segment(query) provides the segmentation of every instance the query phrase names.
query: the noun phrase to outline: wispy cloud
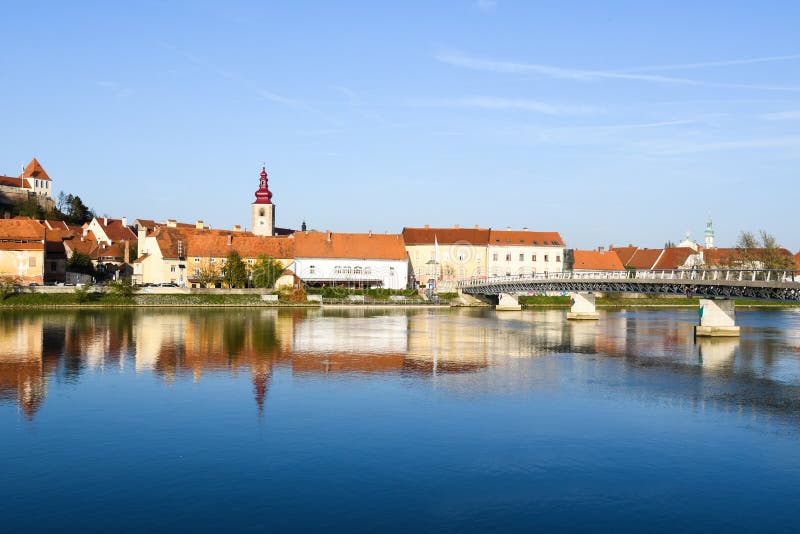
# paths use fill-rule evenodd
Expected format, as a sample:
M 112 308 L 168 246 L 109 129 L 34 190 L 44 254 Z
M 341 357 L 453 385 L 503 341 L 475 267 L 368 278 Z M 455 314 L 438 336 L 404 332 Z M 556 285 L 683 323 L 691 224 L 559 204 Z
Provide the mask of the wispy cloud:
M 698 69 L 712 67 L 742 65 L 746 64 L 765 63 L 796 60 L 800 59 L 800 54 L 791 54 L 793 55 L 772 56 L 752 58 L 704 62 L 643 67 L 631 69 L 626 69 L 626 72 L 643 72 L 654 71 Z
M 786 111 L 763 114 L 757 117 L 764 120 L 779 121 L 789 121 L 800 120 L 800 110 L 789 110 L 791 111 Z
M 575 69 L 539 64 L 525 63 L 478 58 L 459 53 L 439 53 L 435 57 L 438 61 L 451 65 L 476 70 L 516 74 L 535 74 L 557 79 L 565 79 L 577 81 L 622 80 L 667 84 L 730 88 L 754 89 L 778 91 L 800 91 L 800 87 L 788 86 L 777 86 L 711 82 L 682 78 L 617 71 Z
M 584 115 L 598 112 L 598 109 L 589 106 L 552 104 L 530 99 L 514 98 L 505 98 L 486 96 L 474 96 L 460 98 L 438 99 L 410 100 L 412 104 L 425 106 L 452 107 L 474 109 L 501 110 L 510 110 L 525 111 L 550 115 Z

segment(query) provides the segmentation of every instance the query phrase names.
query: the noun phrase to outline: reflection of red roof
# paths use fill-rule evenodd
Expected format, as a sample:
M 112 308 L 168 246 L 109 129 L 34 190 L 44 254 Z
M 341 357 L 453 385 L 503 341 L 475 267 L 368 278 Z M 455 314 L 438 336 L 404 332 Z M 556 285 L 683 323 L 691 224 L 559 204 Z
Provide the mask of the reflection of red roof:
M 574 258 L 573 270 L 608 271 L 623 271 L 624 267 L 617 253 L 613 251 L 603 252 L 592 250 L 574 250 L 573 254 Z
M 402 234 L 404 240 L 407 245 L 433 245 L 436 241 L 440 244 L 445 244 L 468 243 L 474 245 L 487 245 L 489 238 L 489 229 L 471 228 L 403 228 Z
M 403 236 L 399 234 L 345 233 L 321 232 L 298 232 L 294 234 L 295 244 L 295 257 L 308 258 L 338 258 L 361 259 L 407 260 L 407 256 Z
M 46 173 L 41 165 L 36 158 L 33 158 L 25 168 L 21 176 L 22 177 L 31 178 L 35 178 L 40 180 L 44 180 L 51 181 L 50 177 Z
M 670 248 L 664 249 L 663 253 L 654 266 L 653 269 L 658 270 L 674 270 L 683 267 L 690 256 L 695 253 L 690 247 L 672 247 Z
M 560 235 L 556 232 L 541 232 L 525 231 L 503 230 L 490 230 L 489 245 L 500 246 L 563 246 L 564 243 Z

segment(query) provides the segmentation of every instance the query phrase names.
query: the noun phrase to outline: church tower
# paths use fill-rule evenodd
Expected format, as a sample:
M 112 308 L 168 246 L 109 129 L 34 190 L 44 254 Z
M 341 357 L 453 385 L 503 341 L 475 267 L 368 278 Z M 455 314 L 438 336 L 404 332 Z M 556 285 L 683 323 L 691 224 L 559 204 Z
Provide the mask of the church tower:
M 274 236 L 275 220 L 274 205 L 271 201 L 272 194 L 269 190 L 268 185 L 267 173 L 264 165 L 261 170 L 259 188 L 255 193 L 256 199 L 251 206 L 252 210 L 252 231 L 255 235 L 262 236 Z
M 710 249 L 714 248 L 714 231 L 712 225 L 712 221 L 709 216 L 706 227 L 705 234 L 705 248 Z

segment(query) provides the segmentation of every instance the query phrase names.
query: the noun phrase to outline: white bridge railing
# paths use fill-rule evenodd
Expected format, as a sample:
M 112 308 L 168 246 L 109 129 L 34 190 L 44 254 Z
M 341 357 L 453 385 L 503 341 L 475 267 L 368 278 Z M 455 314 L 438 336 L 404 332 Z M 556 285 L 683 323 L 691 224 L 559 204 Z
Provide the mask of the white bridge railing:
M 641 280 L 680 280 L 744 282 L 762 281 L 781 283 L 793 283 L 800 282 L 800 271 L 788 270 L 743 270 L 721 269 L 681 269 L 679 270 L 640 270 L 618 271 L 567 271 L 505 276 L 477 277 L 459 281 L 457 286 L 464 287 L 481 286 L 502 283 L 517 283 L 551 281 L 595 280 L 616 280 L 620 281 Z

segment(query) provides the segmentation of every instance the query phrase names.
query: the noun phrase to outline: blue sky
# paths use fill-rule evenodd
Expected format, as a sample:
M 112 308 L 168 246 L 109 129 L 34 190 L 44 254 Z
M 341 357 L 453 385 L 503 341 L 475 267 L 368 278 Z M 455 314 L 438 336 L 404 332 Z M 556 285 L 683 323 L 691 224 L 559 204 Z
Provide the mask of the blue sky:
M 262 161 L 266 161 L 280 226 L 298 227 L 303 219 L 319 230 L 397 232 L 404 226 L 460 224 L 559 231 L 571 247 L 635 244 L 654 247 L 680 240 L 688 229 L 700 241 L 707 216 L 713 216 L 718 245 L 731 245 L 741 229 L 766 229 L 793 251 L 800 249 L 795 210 L 800 200 L 800 37 L 800 2 L 604 2 L 467 0 L 405 2 L 73 2 L 1 2 L 5 45 L 0 50 L 0 174 L 14 174 L 35 154 L 56 182 L 56 188 L 78 194 L 101 215 L 205 221 L 217 227 L 247 226 Z

